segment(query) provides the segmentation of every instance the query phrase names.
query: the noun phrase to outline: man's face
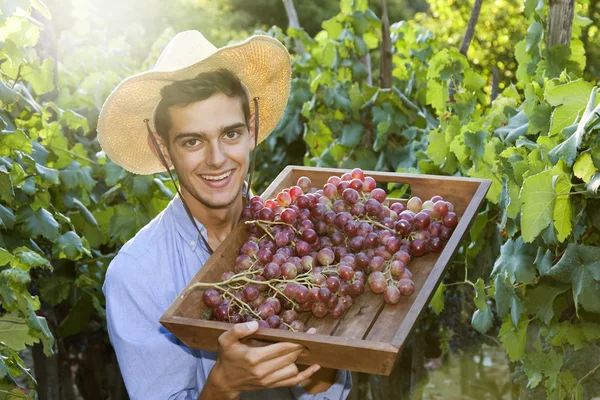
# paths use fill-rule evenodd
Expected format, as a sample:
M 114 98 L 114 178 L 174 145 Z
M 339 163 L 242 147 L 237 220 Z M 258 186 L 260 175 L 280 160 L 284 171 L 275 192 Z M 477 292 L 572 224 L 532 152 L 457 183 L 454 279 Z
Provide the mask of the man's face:
M 208 99 L 182 107 L 171 107 L 169 111 L 171 123 L 169 134 L 169 157 L 175 168 L 182 188 L 207 208 L 222 209 L 230 207 L 240 196 L 249 163 L 249 152 L 254 148 L 254 133 L 251 125 L 249 133 L 244 117 L 241 102 L 238 98 L 231 98 L 222 94 L 216 94 Z

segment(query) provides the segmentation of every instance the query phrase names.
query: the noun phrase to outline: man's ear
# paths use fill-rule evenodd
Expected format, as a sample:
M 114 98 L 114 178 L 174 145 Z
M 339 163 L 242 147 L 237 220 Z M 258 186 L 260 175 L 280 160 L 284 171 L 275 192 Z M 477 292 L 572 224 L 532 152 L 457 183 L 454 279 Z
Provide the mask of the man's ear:
M 148 145 L 152 151 L 162 164 L 162 161 L 158 152 L 159 151 L 162 153 L 169 169 L 173 168 L 172 167 L 172 162 L 169 153 L 160 136 L 154 133 L 153 134 L 154 138 L 157 143 L 159 148 L 157 149 L 154 142 L 149 134 L 147 137 L 147 141 Z
M 252 113 L 250 116 L 249 122 L 250 146 L 250 151 L 254 150 L 255 144 L 255 129 L 256 117 L 256 113 Z

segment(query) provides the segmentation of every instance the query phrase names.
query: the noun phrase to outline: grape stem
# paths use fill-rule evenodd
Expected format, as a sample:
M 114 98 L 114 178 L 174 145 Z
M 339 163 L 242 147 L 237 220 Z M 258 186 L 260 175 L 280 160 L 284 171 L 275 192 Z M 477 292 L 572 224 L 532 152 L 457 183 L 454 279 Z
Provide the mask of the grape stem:
M 247 221 L 244 223 L 249 224 L 256 224 L 260 226 L 263 230 L 268 233 L 265 227 L 262 226 L 262 224 L 273 225 L 284 225 L 289 227 L 293 229 L 296 234 L 300 234 L 300 233 L 293 225 L 286 223 L 282 221 L 271 221 L 259 220 L 261 221 L 255 220 L 250 220 L 252 221 Z M 269 234 L 269 236 L 274 237 Z

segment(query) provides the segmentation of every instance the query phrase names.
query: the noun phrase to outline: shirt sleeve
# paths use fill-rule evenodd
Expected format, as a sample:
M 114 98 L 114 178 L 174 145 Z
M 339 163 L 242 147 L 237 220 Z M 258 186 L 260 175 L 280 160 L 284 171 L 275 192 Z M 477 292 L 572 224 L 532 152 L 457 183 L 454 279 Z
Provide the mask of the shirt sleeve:
M 338 370 L 335 381 L 327 391 L 315 394 L 314 395 L 307 392 L 299 385 L 290 388 L 291 393 L 293 398 L 297 400 L 345 400 L 348 396 L 352 387 L 351 371 Z
M 109 337 L 115 350 L 119 365 L 129 396 L 132 400 L 143 399 L 159 399 L 180 400 L 197 399 L 204 383 L 200 359 L 195 357 L 189 348 L 181 343 L 159 323 L 159 318 L 169 305 L 160 304 L 153 291 L 153 285 L 161 284 L 152 281 L 152 277 L 135 258 L 125 253 L 119 253 L 111 263 L 108 269 L 103 289 L 106 299 L 106 314 Z

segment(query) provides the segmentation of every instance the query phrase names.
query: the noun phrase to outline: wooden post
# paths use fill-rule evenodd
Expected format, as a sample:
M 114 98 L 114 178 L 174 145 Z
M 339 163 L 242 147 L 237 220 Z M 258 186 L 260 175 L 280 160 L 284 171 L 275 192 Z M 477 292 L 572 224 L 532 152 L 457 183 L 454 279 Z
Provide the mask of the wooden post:
M 550 49 L 556 45 L 569 45 L 571 40 L 573 19 L 574 17 L 574 8 L 575 0 L 550 0 L 550 5 L 548 21 L 547 48 Z
M 290 27 L 297 29 L 301 29 L 299 22 L 298 16 L 294 5 L 293 0 L 283 0 L 284 5 L 286 12 L 288 16 L 288 23 Z M 296 39 L 295 41 L 296 47 L 297 52 L 302 55 L 307 54 L 302 43 L 300 40 Z
M 460 53 L 466 56 L 469 47 L 471 42 L 474 35 L 475 27 L 477 23 L 480 13 L 483 0 L 476 0 L 472 10 L 467 29 L 465 35 L 461 44 Z
M 381 0 L 382 12 L 382 33 L 380 65 L 380 88 L 392 88 L 392 47 L 390 33 L 390 27 L 387 6 L 387 0 Z

